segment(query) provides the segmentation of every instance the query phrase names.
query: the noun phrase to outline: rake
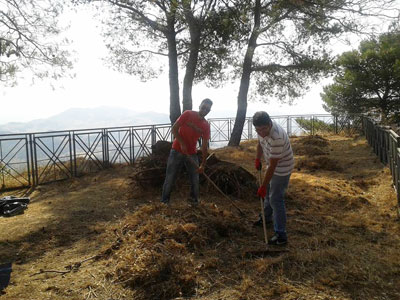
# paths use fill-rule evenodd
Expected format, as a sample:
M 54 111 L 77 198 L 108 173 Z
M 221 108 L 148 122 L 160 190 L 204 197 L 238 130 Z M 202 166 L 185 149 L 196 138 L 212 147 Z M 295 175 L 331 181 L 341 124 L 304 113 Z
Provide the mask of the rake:
M 261 215 L 263 223 L 263 229 L 265 245 L 265 249 L 253 250 L 249 250 L 245 252 L 242 256 L 246 258 L 253 258 L 270 256 L 271 257 L 275 257 L 280 255 L 284 252 L 288 252 L 288 250 L 286 249 L 274 249 L 268 246 L 268 240 L 266 224 L 264 208 L 264 201 L 262 197 L 258 197 L 260 198 L 261 211 Z M 259 171 L 259 185 L 260 187 L 262 182 L 261 175 L 261 168 Z
M 207 179 L 209 183 L 211 183 L 220 194 L 225 198 L 230 201 L 231 204 L 239 211 L 240 215 L 244 215 L 243 211 L 234 203 L 232 199 L 225 194 L 215 183 L 205 172 L 204 172 L 201 174 Z M 188 160 L 197 167 L 198 167 L 198 164 L 189 156 L 187 156 Z M 214 154 L 210 154 L 207 158 L 207 161 L 212 155 Z

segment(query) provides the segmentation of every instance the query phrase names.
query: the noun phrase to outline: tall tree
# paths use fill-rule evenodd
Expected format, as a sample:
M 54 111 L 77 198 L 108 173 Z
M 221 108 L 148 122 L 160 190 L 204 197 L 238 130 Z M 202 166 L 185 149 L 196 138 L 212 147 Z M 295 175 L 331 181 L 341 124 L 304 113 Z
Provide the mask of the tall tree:
M 192 105 L 192 88 L 194 83 L 205 82 L 207 86 L 211 86 L 215 88 L 222 86 L 230 79 L 233 68 L 230 66 L 236 64 L 236 49 L 240 48 L 243 37 L 246 37 L 249 31 L 249 26 L 239 18 L 246 11 L 248 0 L 243 0 L 237 3 L 234 10 L 229 5 L 229 0 L 207 0 L 203 1 L 193 0 L 182 1 L 184 21 L 187 24 L 190 35 L 186 44 L 187 52 L 183 52 L 181 60 L 185 68 L 185 75 L 183 89 L 183 105 L 184 109 L 191 109 Z
M 137 74 L 144 80 L 158 75 L 162 68 L 155 70 L 154 56 L 163 56 L 168 58 L 169 81 L 170 95 L 170 119 L 172 123 L 181 115 L 179 88 L 179 74 L 178 61 L 179 41 L 176 36 L 184 29 L 177 16 L 178 0 L 156 0 L 152 1 L 136 0 L 105 0 L 111 5 L 110 14 L 110 18 L 106 20 L 107 26 L 105 33 L 112 56 L 111 63 L 120 70 L 123 70 L 131 74 Z
M 380 35 L 379 38 L 374 38 L 362 41 L 358 49 L 350 52 L 343 53 L 337 60 L 337 74 L 334 78 L 334 83 L 324 87 L 323 92 L 321 96 L 324 103 L 324 108 L 333 113 L 354 113 L 379 112 L 383 121 L 386 121 L 389 115 L 400 112 L 400 30 L 391 32 Z
M 58 17 L 62 10 L 61 2 L 46 0 L 0 0 L 0 82 L 7 84 L 15 83 L 18 72 L 28 69 L 36 76 L 40 77 L 51 76 L 57 79 L 67 68 L 71 67 L 71 63 L 68 59 L 68 53 L 60 48 L 60 44 L 52 40 L 60 33 L 60 29 L 58 25 Z
M 113 59 L 112 63 L 120 69 L 140 76 L 145 80 L 158 75 L 163 69 L 154 69 L 156 56 L 168 56 L 169 63 L 168 67 L 170 87 L 170 117 L 172 124 L 179 116 L 181 111 L 179 100 L 179 70 L 185 68 L 185 73 L 183 83 L 183 110 L 192 109 L 192 90 L 193 84 L 196 79 L 196 72 L 199 72 L 199 57 L 202 58 L 201 52 L 205 51 L 209 53 L 215 49 L 215 44 L 209 42 L 216 35 L 209 27 L 211 18 L 215 22 L 221 0 L 186 0 L 182 1 L 160 0 L 149 1 L 139 0 L 105 0 L 114 7 L 106 29 L 109 45 Z M 179 68 L 178 62 L 182 62 L 183 67 Z
M 185 74 L 183 84 L 183 89 L 182 93 L 183 97 L 183 111 L 192 109 L 192 89 L 195 78 L 196 69 L 198 65 L 199 53 L 201 51 L 208 51 L 204 46 L 204 38 L 207 38 L 207 35 L 204 35 L 207 24 L 214 13 L 216 13 L 216 7 L 219 1 L 215 0 L 194 1 L 188 0 L 181 1 L 184 19 L 188 27 L 190 38 L 188 44 L 188 48 L 189 54 L 186 61 Z
M 247 45 L 240 70 L 240 84 L 237 102 L 238 106 L 236 118 L 229 145 L 234 146 L 239 145 L 246 114 L 251 78 L 255 78 L 254 87 L 255 93 L 263 97 L 274 96 L 283 101 L 291 102 L 295 98 L 301 96 L 308 88 L 310 82 L 314 82 L 323 74 L 329 72 L 331 60 L 330 54 L 326 46 L 331 39 L 345 32 L 362 32 L 364 29 L 356 16 L 362 16 L 379 15 L 378 9 L 388 9 L 397 1 L 373 1 L 366 0 L 354 1 L 330 0 L 326 1 L 310 0 L 292 0 L 288 1 L 278 0 L 267 1 L 259 0 L 249 1 L 252 7 L 247 16 L 248 21 L 252 21 L 252 29 L 247 41 Z M 231 2 L 234 9 L 237 2 Z

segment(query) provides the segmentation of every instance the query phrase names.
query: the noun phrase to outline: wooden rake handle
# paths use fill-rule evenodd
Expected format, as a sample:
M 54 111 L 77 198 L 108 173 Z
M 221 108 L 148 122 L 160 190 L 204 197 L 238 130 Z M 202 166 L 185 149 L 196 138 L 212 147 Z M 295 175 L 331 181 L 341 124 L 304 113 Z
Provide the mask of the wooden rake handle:
M 268 239 L 266 225 L 265 215 L 264 208 L 264 201 L 262 197 L 258 197 L 260 198 L 261 210 L 261 214 L 263 223 L 263 227 L 265 243 L 268 244 Z M 259 185 L 260 187 L 262 182 L 261 177 L 261 170 L 259 170 Z
M 222 196 L 231 202 L 232 205 L 238 210 L 241 215 L 244 215 L 243 211 L 234 203 L 232 199 L 225 194 L 214 182 L 207 174 L 203 171 L 202 175 L 216 188 Z M 197 167 L 199 167 L 198 166 L 195 161 L 194 162 L 190 156 L 187 156 L 188 160 L 194 165 Z M 212 153 L 207 159 L 213 155 Z

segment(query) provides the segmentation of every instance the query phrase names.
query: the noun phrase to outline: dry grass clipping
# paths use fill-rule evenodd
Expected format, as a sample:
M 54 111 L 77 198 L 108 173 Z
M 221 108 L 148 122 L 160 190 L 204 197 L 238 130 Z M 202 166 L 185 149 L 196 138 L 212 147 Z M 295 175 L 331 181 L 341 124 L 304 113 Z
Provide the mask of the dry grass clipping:
M 30 206 L 24 215 L 0 220 L 0 257 L 14 262 L 11 282 L 1 299 L 57 299 L 185 299 L 198 300 L 321 299 L 362 300 L 367 299 L 400 299 L 400 263 L 398 257 L 400 250 L 400 228 L 396 213 L 396 197 L 392 187 L 390 171 L 380 164 L 363 138 L 338 136 L 322 137 L 329 142 L 327 146 L 303 145 L 302 138 L 292 139 L 294 147 L 298 144 L 307 147 L 318 147 L 330 153 L 319 157 L 327 158 L 344 168 L 340 172 L 318 166 L 311 171 L 306 165 L 292 174 L 286 201 L 288 220 L 287 226 L 289 241 L 286 252 L 274 257 L 250 258 L 243 255 L 246 250 L 264 249 L 262 228 L 251 226 L 258 216 L 259 202 L 255 194 L 248 195 L 248 201 L 236 201 L 246 214 L 242 219 L 227 201 L 211 190 L 201 189 L 201 205 L 192 208 L 185 202 L 189 187 L 184 186 L 173 195 L 170 206 L 166 207 L 159 205 L 160 189 L 139 195 L 132 190 L 128 176 L 132 173 L 132 169 L 118 169 L 103 171 L 98 174 L 42 187 L 34 193 Z M 256 142 L 243 142 L 239 148 L 216 149 L 218 157 L 238 164 L 255 175 L 254 162 Z M 98 254 L 104 255 L 102 259 L 85 262 L 77 271 L 62 275 L 46 274 L 29 277 L 41 269 L 61 270 L 66 266 Z M 313 157 L 297 154 L 296 161 Z M 272 228 L 268 227 L 268 235 L 272 235 Z
M 179 211 L 163 205 L 144 205 L 132 215 L 126 219 L 120 230 L 116 230 L 116 233 L 122 241 L 122 247 L 114 253 L 113 261 L 108 264 L 115 266 L 113 273 L 116 277 L 115 281 L 134 290 L 135 299 L 171 299 L 175 297 L 188 297 L 194 295 L 198 282 L 196 266 L 194 259 L 196 253 L 215 247 L 223 239 L 238 234 L 246 234 L 248 231 L 239 218 L 234 216 L 230 211 L 222 210 L 213 204 L 202 205 L 194 210 L 191 206 L 179 206 Z M 203 267 L 212 265 L 216 262 L 212 258 Z
M 301 138 L 300 140 L 301 144 L 305 145 L 309 145 L 321 147 L 326 147 L 329 145 L 329 141 L 325 138 L 321 136 L 317 135 L 309 135 L 311 136 L 306 136 Z
M 330 158 L 330 157 L 325 155 L 323 156 L 308 157 L 302 158 L 298 158 L 296 161 L 295 168 L 299 169 L 297 170 L 305 169 L 314 171 L 319 170 L 334 171 L 339 172 L 343 170 L 338 160 Z

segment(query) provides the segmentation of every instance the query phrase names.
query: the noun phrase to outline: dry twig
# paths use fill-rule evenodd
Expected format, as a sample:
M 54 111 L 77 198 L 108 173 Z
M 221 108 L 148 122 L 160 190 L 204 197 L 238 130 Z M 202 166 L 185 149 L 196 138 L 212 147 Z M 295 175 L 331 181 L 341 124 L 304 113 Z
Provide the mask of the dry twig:
M 55 270 L 48 270 L 40 269 L 40 271 L 29 276 L 32 277 L 40 274 L 47 273 L 51 273 L 66 274 L 71 272 L 72 271 L 76 272 L 80 267 L 82 264 L 83 263 L 90 260 L 99 258 L 102 255 L 97 255 L 90 257 L 83 260 L 79 262 L 77 262 L 73 264 L 68 265 L 63 268 L 67 269 L 65 271 Z

